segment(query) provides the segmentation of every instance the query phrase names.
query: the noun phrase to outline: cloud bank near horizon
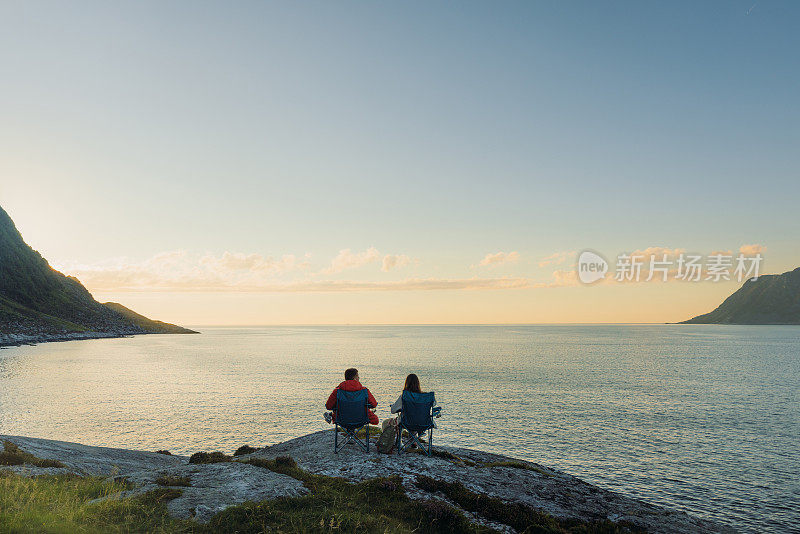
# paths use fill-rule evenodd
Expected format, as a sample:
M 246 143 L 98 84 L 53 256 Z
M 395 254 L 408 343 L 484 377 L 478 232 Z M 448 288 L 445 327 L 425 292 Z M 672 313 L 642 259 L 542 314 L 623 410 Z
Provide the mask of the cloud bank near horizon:
M 117 258 L 91 264 L 66 263 L 53 265 L 59 270 L 78 279 L 91 291 L 114 292 L 209 292 L 297 293 L 400 291 L 474 290 L 505 290 L 567 287 L 580 285 L 575 270 L 562 268 L 543 273 L 537 278 L 526 276 L 467 276 L 463 277 L 409 276 L 387 280 L 406 267 L 419 265 L 419 261 L 404 254 L 384 254 L 371 247 L 359 252 L 344 248 L 322 268 L 312 266 L 312 254 L 297 255 L 289 254 L 275 257 L 252 253 L 193 254 L 182 250 L 164 252 L 142 261 Z M 515 251 L 486 254 L 477 267 L 495 267 L 518 263 L 520 255 Z M 685 250 L 660 247 L 649 247 L 635 251 L 630 255 L 644 258 L 654 255 L 678 255 Z M 563 264 L 575 256 L 575 252 L 556 252 L 538 262 L 540 267 Z M 754 255 L 765 252 L 766 247 L 758 243 L 740 246 L 741 253 Z M 347 271 L 357 271 L 361 275 L 355 279 L 336 279 Z M 599 284 L 637 283 L 614 281 L 613 272 Z M 673 282 L 675 272 L 671 272 L 667 282 Z
M 382 254 L 372 247 L 360 252 L 343 249 L 332 259 L 327 267 L 316 271 L 311 267 L 310 254 L 299 256 L 289 254 L 276 258 L 261 255 L 226 252 L 220 255 L 195 255 L 185 251 L 171 251 L 158 254 L 146 260 L 137 262 L 122 258 L 109 260 L 90 265 L 73 263 L 57 264 L 54 267 L 78 279 L 92 291 L 117 292 L 325 292 L 392 291 L 470 290 L 532 288 L 549 286 L 552 282 L 537 282 L 525 277 L 467 277 L 463 278 L 411 277 L 395 280 L 337 280 L 323 277 L 336 275 L 370 265 L 374 267 L 368 274 L 380 276 L 418 262 L 404 254 Z

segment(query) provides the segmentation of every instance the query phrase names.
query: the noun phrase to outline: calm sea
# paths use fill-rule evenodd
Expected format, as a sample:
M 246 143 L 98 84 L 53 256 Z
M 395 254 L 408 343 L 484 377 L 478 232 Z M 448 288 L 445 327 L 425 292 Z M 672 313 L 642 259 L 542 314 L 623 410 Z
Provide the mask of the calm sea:
M 46 344 L 0 350 L 0 432 L 103 445 L 187 453 L 218 448 L 230 452 L 242 444 L 267 445 L 327 427 L 322 418 L 323 403 L 346 367 L 358 367 L 363 381 L 378 398 L 380 418 L 388 416 L 388 405 L 398 396 L 406 373 L 417 372 L 425 390 L 434 390 L 444 410 L 435 442 L 483 449 L 543 463 L 612 490 L 723 522 L 746 531 L 788 532 L 800 526 L 800 327 L 579 325 L 573 326 L 405 326 L 202 328 L 202 336 L 156 336 Z

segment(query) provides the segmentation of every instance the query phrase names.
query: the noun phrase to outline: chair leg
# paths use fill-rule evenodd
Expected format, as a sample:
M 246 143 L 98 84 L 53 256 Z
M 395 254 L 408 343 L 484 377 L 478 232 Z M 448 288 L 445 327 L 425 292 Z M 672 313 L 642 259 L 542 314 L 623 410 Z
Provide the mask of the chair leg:
M 369 428 L 366 429 L 366 437 L 365 442 L 358 438 L 357 434 L 360 428 L 353 429 L 353 430 L 343 427 L 345 434 L 341 443 L 339 443 L 339 428 L 336 424 L 335 429 L 334 452 L 338 454 L 347 444 L 353 442 L 359 446 L 362 451 L 369 452 Z
M 421 442 L 420 440 L 421 436 L 415 432 L 416 433 L 412 433 L 412 443 L 416 444 L 424 454 L 426 452 L 426 448 L 425 447 Z
M 353 434 L 353 438 L 354 440 L 358 445 L 361 450 L 365 452 L 368 452 L 368 443 L 366 444 L 360 440 L 357 436 L 357 434 L 360 429 L 361 428 L 357 429 L 354 429 Z

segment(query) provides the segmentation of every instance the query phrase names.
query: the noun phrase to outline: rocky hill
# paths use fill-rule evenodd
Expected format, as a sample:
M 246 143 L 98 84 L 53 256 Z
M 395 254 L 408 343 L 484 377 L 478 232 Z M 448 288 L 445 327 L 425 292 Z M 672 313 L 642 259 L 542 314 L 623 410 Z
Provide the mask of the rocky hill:
M 76 278 L 67 276 L 53 269 L 40 254 L 27 245 L 8 214 L 0 206 L 0 345 L 99 337 L 107 337 L 151 333 L 195 333 L 190 330 L 174 325 L 148 319 L 116 303 L 103 304 L 96 301 L 89 292 Z
M 800 324 L 800 267 L 791 271 L 778 275 L 765 275 L 746 281 L 742 287 L 731 295 L 718 307 L 710 313 L 697 316 L 682 323 L 685 324 L 728 324 L 793 325 Z

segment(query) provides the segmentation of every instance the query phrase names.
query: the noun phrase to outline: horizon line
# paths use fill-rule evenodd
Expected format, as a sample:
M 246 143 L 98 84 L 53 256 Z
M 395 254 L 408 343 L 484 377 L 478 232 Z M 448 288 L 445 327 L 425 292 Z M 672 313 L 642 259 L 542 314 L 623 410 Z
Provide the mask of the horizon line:
M 795 324 L 748 324 L 726 323 L 695 323 L 673 322 L 579 322 L 572 323 L 567 322 L 560 323 L 287 323 L 253 324 L 185 324 L 186 328 L 254 328 L 277 327 L 331 327 L 338 326 L 347 327 L 370 326 L 382 326 L 386 327 L 393 326 L 656 326 L 660 325 L 667 326 L 674 325 L 693 326 L 800 326 Z

